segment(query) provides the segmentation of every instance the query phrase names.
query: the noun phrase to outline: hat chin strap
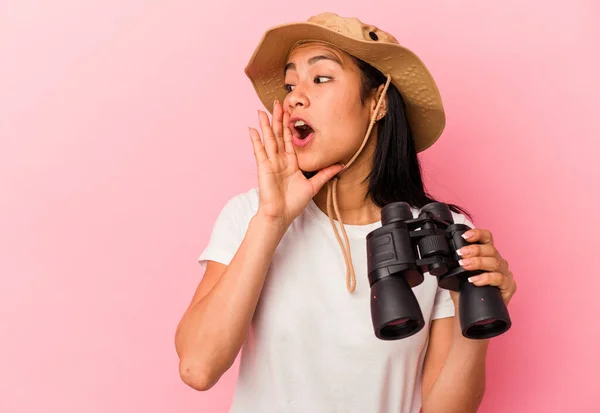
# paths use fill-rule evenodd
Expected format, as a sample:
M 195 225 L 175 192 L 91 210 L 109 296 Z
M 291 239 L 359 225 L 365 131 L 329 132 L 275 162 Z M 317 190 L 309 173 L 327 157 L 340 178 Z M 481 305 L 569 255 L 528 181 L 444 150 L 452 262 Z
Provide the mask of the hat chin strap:
M 334 177 L 328 182 L 327 195 L 327 213 L 339 244 L 343 254 L 346 266 L 346 284 L 348 292 L 353 293 L 356 287 L 356 277 L 352 261 L 350 245 L 347 234 L 345 230 L 343 221 L 337 203 L 337 184 L 339 180 L 339 175 L 349 168 L 359 155 L 365 146 L 377 119 L 377 115 L 384 99 L 392 77 L 388 74 L 386 83 L 371 118 L 370 124 L 364 138 L 361 146 L 351 159 L 345 166 L 343 170 Z M 336 218 L 339 223 L 343 237 L 343 241 L 335 222 Z

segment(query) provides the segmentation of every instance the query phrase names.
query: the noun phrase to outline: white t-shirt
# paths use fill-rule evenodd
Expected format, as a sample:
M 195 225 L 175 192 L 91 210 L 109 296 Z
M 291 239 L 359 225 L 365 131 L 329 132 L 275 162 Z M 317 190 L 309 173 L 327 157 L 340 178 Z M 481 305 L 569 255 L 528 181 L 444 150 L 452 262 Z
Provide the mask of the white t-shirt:
M 448 291 L 439 288 L 435 277 L 425 273 L 425 282 L 412 289 L 420 305 L 426 325 L 418 334 L 400 340 L 382 341 L 374 335 L 370 310 L 370 289 L 367 276 L 366 235 L 381 226 L 380 222 L 367 225 L 345 225 L 350 242 L 357 283 L 354 293 L 347 292 L 345 262 L 327 215 L 311 200 L 303 213 L 292 223 L 275 251 L 248 337 L 242 348 L 239 376 L 230 413 L 419 413 L 421 406 L 421 379 L 423 362 L 428 343 L 430 322 L 435 319 L 454 316 L 454 307 Z M 207 259 L 229 264 L 244 238 L 249 222 L 258 209 L 258 189 L 254 188 L 229 200 L 214 225 L 209 244 L 200 256 L 199 261 L 205 267 Z M 473 226 L 464 216 L 453 212 L 455 222 Z M 418 216 L 418 209 L 413 209 L 413 216 Z

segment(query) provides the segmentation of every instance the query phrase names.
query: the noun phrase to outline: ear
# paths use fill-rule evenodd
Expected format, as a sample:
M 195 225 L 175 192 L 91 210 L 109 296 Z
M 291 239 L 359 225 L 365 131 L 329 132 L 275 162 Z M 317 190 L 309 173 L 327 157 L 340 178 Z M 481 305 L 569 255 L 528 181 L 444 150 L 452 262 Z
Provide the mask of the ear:
M 381 84 L 374 93 L 372 97 L 370 110 L 374 115 L 377 121 L 380 121 L 386 115 L 387 111 L 387 96 L 384 95 L 382 96 L 385 85 Z M 379 109 L 376 114 L 375 111 L 379 99 L 382 99 Z

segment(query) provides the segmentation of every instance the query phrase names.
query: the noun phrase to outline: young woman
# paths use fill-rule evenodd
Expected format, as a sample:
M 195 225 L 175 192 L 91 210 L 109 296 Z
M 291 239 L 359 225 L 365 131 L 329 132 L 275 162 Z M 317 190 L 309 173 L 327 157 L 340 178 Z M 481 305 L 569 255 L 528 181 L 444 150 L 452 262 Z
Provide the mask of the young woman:
M 207 270 L 176 332 L 176 346 L 180 361 L 180 374 L 184 382 L 197 390 L 209 390 L 230 367 L 242 349 L 240 371 L 231 412 L 351 412 L 462 413 L 477 411 L 484 392 L 487 340 L 470 340 L 461 335 L 456 293 L 438 288 L 436 277 L 426 274 L 424 282 L 413 289 L 427 325 L 420 332 L 400 340 L 380 340 L 374 335 L 370 312 L 370 290 L 367 277 L 366 234 L 381 226 L 381 208 L 392 201 L 409 202 L 416 217 L 421 207 L 435 200 L 424 191 L 417 154 L 434 143 L 443 130 L 445 120 L 438 89 L 423 63 L 389 34 L 359 21 L 325 13 L 304 22 L 279 26 L 266 32 L 246 70 L 261 100 L 272 110 L 272 122 L 262 110 L 258 115 L 261 132 L 249 129 L 258 170 L 258 187 L 232 198 L 218 217 L 208 245 L 199 259 Z M 475 243 L 460 250 L 463 268 L 487 271 L 471 280 L 476 286 L 497 285 L 507 305 L 517 288 L 507 263 L 494 246 L 491 231 L 474 227 L 467 241 Z M 473 226 L 459 208 L 451 205 L 454 221 Z

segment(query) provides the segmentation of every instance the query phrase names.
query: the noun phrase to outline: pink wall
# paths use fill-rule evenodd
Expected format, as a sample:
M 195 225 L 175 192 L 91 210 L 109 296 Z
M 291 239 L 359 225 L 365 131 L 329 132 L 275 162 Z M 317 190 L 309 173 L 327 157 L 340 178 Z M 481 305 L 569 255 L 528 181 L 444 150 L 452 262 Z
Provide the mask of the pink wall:
M 598 292 L 598 235 L 599 128 L 598 47 L 600 14 L 595 1 L 414 2 L 378 1 L 352 6 L 343 1 L 306 0 L 301 7 L 274 1 L 60 1 L 49 2 L 24 0 L 0 2 L 0 399 L 0 412 L 104 413 L 109 412 L 226 412 L 237 373 L 233 369 L 208 393 L 196 393 L 179 381 L 173 331 L 202 274 L 195 260 L 207 240 L 212 223 L 227 198 L 255 184 L 254 161 L 246 132 L 260 104 L 242 70 L 264 28 L 284 21 L 304 19 L 325 9 L 365 20 L 390 31 L 425 59 L 439 83 L 448 113 L 448 126 L 440 142 L 422 156 L 431 191 L 474 212 L 476 224 L 493 230 L 500 250 L 509 260 L 521 287 L 510 306 L 515 325 L 509 334 L 493 340 L 489 356 L 488 391 L 481 412 L 587 412 L 600 410 Z

